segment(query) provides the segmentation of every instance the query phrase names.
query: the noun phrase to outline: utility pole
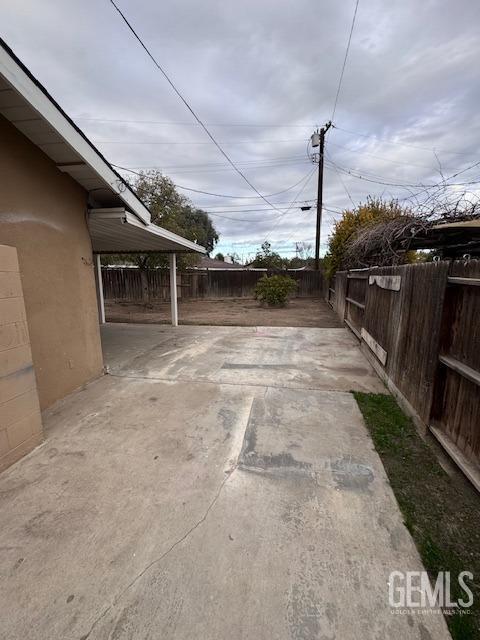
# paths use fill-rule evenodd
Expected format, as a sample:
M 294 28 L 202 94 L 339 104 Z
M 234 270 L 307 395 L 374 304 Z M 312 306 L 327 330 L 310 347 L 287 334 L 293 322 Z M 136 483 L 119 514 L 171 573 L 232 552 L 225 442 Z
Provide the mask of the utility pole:
M 319 270 L 320 241 L 323 197 L 323 177 L 325 133 L 326 133 L 332 125 L 331 120 L 320 129 L 320 132 L 316 131 L 311 137 L 312 148 L 319 147 L 319 158 L 318 162 L 319 166 L 318 173 L 317 208 L 316 229 L 315 262 L 315 270 Z

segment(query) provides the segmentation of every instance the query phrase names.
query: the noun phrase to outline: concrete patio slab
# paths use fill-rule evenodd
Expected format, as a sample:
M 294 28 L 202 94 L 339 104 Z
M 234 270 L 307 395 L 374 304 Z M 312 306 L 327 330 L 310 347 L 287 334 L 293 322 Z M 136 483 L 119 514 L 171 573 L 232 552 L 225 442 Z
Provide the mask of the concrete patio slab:
M 182 326 L 177 328 L 174 337 L 168 327 L 146 325 L 110 324 L 104 326 L 103 339 L 105 352 L 112 374 L 142 376 L 154 379 L 193 381 L 205 381 L 226 384 L 240 384 L 281 387 L 348 391 L 352 390 L 385 392 L 385 387 L 361 352 L 356 338 L 345 329 L 292 328 L 278 327 L 204 327 Z
M 253 363 L 255 350 L 262 364 L 302 363 L 291 342 L 292 335 L 258 338 L 253 331 L 227 329 L 216 337 L 188 328 L 116 327 L 107 327 L 107 351 L 113 375 L 106 376 L 62 401 L 45 415 L 47 442 L 0 477 L 0 567 L 1 637 L 27 640 L 76 639 L 241 639 L 442 640 L 450 638 L 442 616 L 391 615 L 387 583 L 390 571 L 421 570 L 421 563 L 352 395 L 342 390 L 324 389 L 337 383 L 340 387 L 355 382 L 318 366 L 308 381 L 319 388 L 300 388 L 301 381 L 279 368 L 237 370 L 222 367 L 223 362 Z M 325 352 L 329 344 L 336 359 L 349 359 L 339 351 L 356 351 L 348 336 L 325 336 Z M 186 365 L 190 356 L 194 370 L 201 370 L 201 352 L 205 353 L 203 379 L 195 382 Z M 313 329 L 298 338 L 313 345 L 322 341 Z M 361 378 L 364 388 L 378 388 L 369 374 Z M 255 385 L 248 385 L 248 371 L 254 371 Z M 307 366 L 315 358 L 305 348 Z

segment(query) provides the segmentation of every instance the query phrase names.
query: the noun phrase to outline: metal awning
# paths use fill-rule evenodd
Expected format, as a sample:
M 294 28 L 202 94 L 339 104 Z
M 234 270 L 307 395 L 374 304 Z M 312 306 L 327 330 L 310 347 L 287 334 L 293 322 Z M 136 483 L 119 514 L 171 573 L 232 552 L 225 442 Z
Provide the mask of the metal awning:
M 205 248 L 176 234 L 150 223 L 144 223 L 131 213 L 120 207 L 101 209 L 92 209 L 89 213 L 88 224 L 94 252 L 103 254 L 112 253 L 142 253 L 155 252 L 176 253 L 189 252 L 206 253 Z

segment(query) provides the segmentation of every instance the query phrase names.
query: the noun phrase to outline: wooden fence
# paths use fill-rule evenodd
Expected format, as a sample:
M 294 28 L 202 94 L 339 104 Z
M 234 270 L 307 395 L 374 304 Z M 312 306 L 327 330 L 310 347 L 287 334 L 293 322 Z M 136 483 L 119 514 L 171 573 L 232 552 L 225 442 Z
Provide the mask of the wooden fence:
M 151 299 L 166 301 L 170 299 L 169 272 L 162 270 L 147 270 L 142 273 L 139 269 L 127 268 L 102 268 L 102 280 L 105 300 L 140 301 L 146 298 L 148 292 Z M 181 296 L 181 287 L 179 287 L 178 296 Z
M 440 262 L 337 273 L 328 291 L 328 300 L 334 309 L 361 341 L 363 349 L 378 372 L 409 413 L 422 425 L 428 425 L 432 433 L 480 489 L 480 260 L 465 262 Z
M 178 296 L 185 298 L 208 298 L 253 297 L 256 283 L 267 272 L 263 271 L 225 269 L 184 272 L 178 274 Z M 148 291 L 150 300 L 169 301 L 169 271 L 159 269 L 147 270 L 142 273 L 139 269 L 125 268 L 102 268 L 102 276 L 105 300 L 141 301 L 145 298 Z M 324 297 L 324 278 L 322 272 L 310 271 L 288 271 L 287 275 L 293 278 L 297 281 L 296 297 Z

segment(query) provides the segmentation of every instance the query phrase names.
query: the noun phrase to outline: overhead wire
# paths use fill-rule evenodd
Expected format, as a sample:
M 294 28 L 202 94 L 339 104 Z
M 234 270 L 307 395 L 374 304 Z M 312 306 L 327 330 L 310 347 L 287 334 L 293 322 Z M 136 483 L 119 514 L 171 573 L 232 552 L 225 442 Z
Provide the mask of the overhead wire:
M 338 101 L 342 84 L 347 61 L 350 48 L 351 41 L 356 19 L 359 4 L 359 0 L 356 0 L 356 2 L 352 21 L 348 39 L 344 58 L 340 76 L 336 94 L 331 119 L 330 119 L 333 123 L 335 115 Z
M 114 0 L 109 1 L 119 14 L 133 35 L 158 69 L 176 94 L 204 131 L 220 152 L 250 188 L 263 200 L 268 204 L 275 207 L 253 184 L 236 165 L 197 114 L 187 101 L 163 68 L 149 50 Z
M 291 138 L 293 139 L 261 140 L 236 140 L 218 142 L 206 141 L 188 141 L 188 145 L 205 145 L 214 144 L 218 148 L 220 144 L 227 144 L 231 145 L 244 144 L 270 144 L 299 142 L 304 143 L 307 139 Z M 96 144 L 107 144 L 130 145 L 186 145 L 185 141 L 180 142 L 176 141 L 147 141 L 143 140 L 139 141 L 133 140 L 99 140 L 92 137 L 92 141 Z
M 378 142 L 395 146 L 397 145 L 402 146 L 413 148 L 419 150 L 427 151 L 431 153 L 435 151 L 440 152 L 447 154 L 459 155 L 468 156 L 478 156 L 478 154 L 472 153 L 473 154 L 468 153 L 455 151 L 430 148 L 392 140 L 390 139 L 380 138 L 375 134 L 367 134 L 358 132 L 343 128 L 333 123 L 333 128 L 337 129 L 337 130 L 362 137 L 375 139 Z
M 337 176 L 346 194 L 353 206 L 354 207 L 356 206 L 354 201 L 349 191 L 342 178 L 340 173 L 337 169 L 336 165 L 330 160 L 330 157 L 327 151 L 325 151 L 325 155 L 327 159 L 328 160 L 333 163 L 332 164 L 337 174 Z
M 73 120 L 92 121 L 114 123 L 150 124 L 157 124 L 165 126 L 199 126 L 199 123 L 195 122 L 176 122 L 168 121 L 146 120 L 122 119 L 117 119 L 95 118 L 90 117 L 76 116 Z M 278 124 L 266 123 L 262 124 L 256 123 L 204 123 L 208 126 L 215 127 L 248 127 L 263 128 L 303 128 L 310 129 L 317 125 L 311 124 Z
M 224 212 L 227 213 L 234 213 L 238 212 L 242 213 L 247 212 L 263 212 L 274 211 L 270 208 L 265 206 L 262 208 L 247 209 L 241 208 L 246 205 L 233 205 L 228 210 L 223 207 L 219 207 L 213 210 L 220 213 Z M 315 200 L 311 199 L 309 200 L 300 200 L 295 202 L 300 206 L 305 205 L 313 206 Z M 283 204 L 291 204 L 291 202 L 283 202 L 279 203 L 275 203 L 278 205 Z M 213 209 L 209 208 L 204 210 L 208 212 Z
M 415 167 L 430 170 L 434 170 L 432 166 L 420 165 L 405 161 L 396 160 L 368 152 L 363 149 L 355 149 L 329 141 L 329 145 L 343 150 L 350 153 L 354 153 L 375 158 L 380 160 L 394 164 L 411 167 Z
M 180 189 L 193 192 L 217 197 L 235 199 L 259 199 L 259 196 L 247 196 L 216 193 L 184 186 L 174 183 L 174 186 Z M 309 175 L 310 171 L 298 181 L 289 187 L 280 191 L 271 194 L 267 194 L 267 199 L 287 192 L 297 187 Z M 111 163 L 115 168 L 129 172 L 138 176 L 143 176 L 144 174 L 120 165 L 118 165 Z M 272 206 L 270 202 L 266 201 L 269 206 Z
M 191 168 L 187 169 L 174 169 L 158 165 L 149 168 L 163 172 L 165 171 L 172 172 L 176 175 L 203 174 L 208 174 L 221 173 L 227 171 L 232 171 L 231 167 L 227 165 L 219 167 L 215 167 L 199 168 L 195 169 Z M 266 169 L 280 169 L 286 167 L 303 167 L 310 163 L 305 160 L 294 160 L 292 161 L 283 161 L 275 163 L 255 164 L 240 165 L 246 168 L 258 170 L 259 171 Z
M 264 239 L 268 242 L 268 236 L 276 229 L 278 225 L 287 213 L 291 210 L 294 205 L 298 200 L 301 194 L 307 186 L 316 169 L 315 165 L 307 176 L 305 181 L 301 188 L 294 199 L 289 206 L 282 214 L 278 216 L 278 219 L 275 225 Z
M 177 165 L 129 165 L 126 169 L 182 169 L 202 167 L 221 167 L 230 166 L 225 162 L 201 163 L 193 163 Z M 280 156 L 266 157 L 262 157 L 252 160 L 239 161 L 238 164 L 253 164 L 300 159 L 305 159 L 304 154 L 299 154 L 297 155 Z
M 480 161 L 473 164 L 468 167 L 463 169 L 440 181 L 432 184 L 414 183 L 386 182 L 391 178 L 386 178 L 367 171 L 363 172 L 356 171 L 349 168 L 342 167 L 335 163 L 333 160 L 329 159 L 328 164 L 347 175 L 370 182 L 386 186 L 391 186 L 401 188 L 412 188 L 429 189 L 444 185 L 447 186 L 464 186 L 470 184 L 478 184 L 478 180 L 467 181 L 462 183 L 453 183 L 447 184 L 447 181 L 452 179 L 480 165 Z

